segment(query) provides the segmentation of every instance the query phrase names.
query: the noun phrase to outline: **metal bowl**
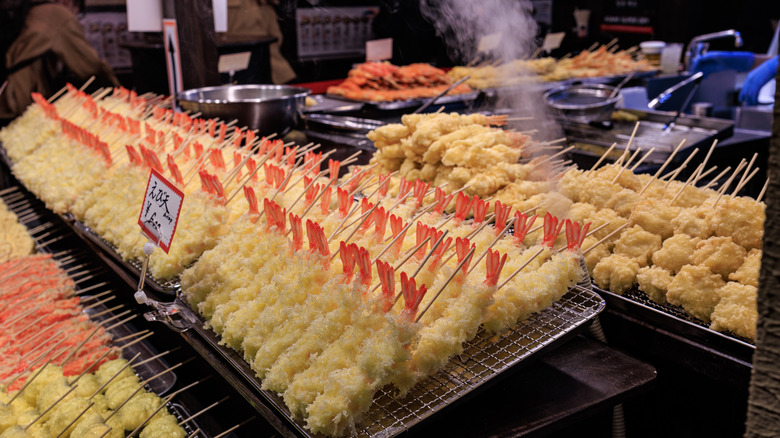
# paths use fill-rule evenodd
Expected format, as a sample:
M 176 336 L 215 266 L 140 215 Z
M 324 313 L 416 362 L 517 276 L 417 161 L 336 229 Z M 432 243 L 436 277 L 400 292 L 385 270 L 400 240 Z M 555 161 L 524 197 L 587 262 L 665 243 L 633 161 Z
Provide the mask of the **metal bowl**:
M 621 98 L 619 93 L 613 98 L 608 97 L 616 88 L 601 84 L 580 84 L 563 86 L 549 91 L 544 95 L 546 104 L 566 117 L 573 120 L 586 123 L 593 121 L 599 121 L 608 120 L 617 103 Z
M 226 121 L 237 119 L 239 126 L 247 126 L 251 129 L 257 129 L 260 136 L 276 133 L 281 136 L 288 132 L 299 123 L 304 105 L 305 98 L 311 91 L 305 88 L 282 85 L 227 85 L 187 90 L 177 94 L 176 98 L 179 106 L 183 109 L 195 113 L 200 112 L 202 117 L 207 118 L 217 117 Z

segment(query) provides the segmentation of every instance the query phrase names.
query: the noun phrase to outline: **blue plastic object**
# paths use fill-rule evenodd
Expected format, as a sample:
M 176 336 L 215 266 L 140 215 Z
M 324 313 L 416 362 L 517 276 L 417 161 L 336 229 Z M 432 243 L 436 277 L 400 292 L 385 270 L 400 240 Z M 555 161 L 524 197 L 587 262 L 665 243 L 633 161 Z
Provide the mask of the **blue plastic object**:
M 766 61 L 748 74 L 743 84 L 743 86 L 739 94 L 739 101 L 751 105 L 758 105 L 758 95 L 760 90 L 763 86 L 777 75 L 779 61 L 778 56 L 776 56 Z
M 726 70 L 735 70 L 739 72 L 745 72 L 750 70 L 754 66 L 755 58 L 754 53 L 748 52 L 718 51 L 711 51 L 694 59 L 690 71 L 695 72 L 701 71 L 705 77 L 713 73 Z

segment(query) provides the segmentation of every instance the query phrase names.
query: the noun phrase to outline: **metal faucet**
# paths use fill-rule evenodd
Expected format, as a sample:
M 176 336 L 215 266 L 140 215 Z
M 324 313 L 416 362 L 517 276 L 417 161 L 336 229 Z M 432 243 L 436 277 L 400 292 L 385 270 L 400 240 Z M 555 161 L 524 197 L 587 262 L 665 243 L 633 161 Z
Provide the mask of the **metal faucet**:
M 686 71 L 689 69 L 691 61 L 697 57 L 702 55 L 709 47 L 709 41 L 726 37 L 734 37 L 735 43 L 734 41 L 735 47 L 739 48 L 743 45 L 743 41 L 740 32 L 734 29 L 731 29 L 723 31 L 717 32 L 697 36 L 691 39 L 686 49 L 684 59 L 684 66 Z

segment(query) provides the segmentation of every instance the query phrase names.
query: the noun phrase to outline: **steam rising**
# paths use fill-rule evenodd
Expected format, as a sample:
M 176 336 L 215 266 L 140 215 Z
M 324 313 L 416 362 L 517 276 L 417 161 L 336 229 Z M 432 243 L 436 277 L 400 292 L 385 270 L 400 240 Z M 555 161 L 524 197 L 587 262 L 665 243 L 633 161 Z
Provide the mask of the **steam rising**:
M 510 60 L 528 57 L 534 50 L 534 38 L 537 32 L 537 26 L 530 14 L 532 7 L 528 0 L 421 0 L 421 12 L 429 18 L 439 33 L 445 37 L 449 49 L 462 59 L 471 60 L 477 56 L 477 49 L 481 38 L 496 33 L 501 33 L 501 43 L 489 53 L 496 59 Z
M 529 0 L 421 0 L 420 6 L 422 13 L 426 16 L 446 42 L 453 58 L 459 58 L 467 62 L 481 55 L 477 50 L 482 38 L 496 33 L 500 34 L 499 44 L 483 55 L 497 63 L 529 58 L 537 46 L 535 39 L 538 27 L 531 16 L 532 6 Z M 533 117 L 534 121 L 513 125 L 518 130 L 536 129 L 538 132 L 533 133 L 534 138 L 541 140 L 550 140 L 561 136 L 560 127 L 550 118 L 542 98 L 542 88 L 532 80 L 526 84 L 500 89 L 496 110 L 508 110 L 515 115 Z

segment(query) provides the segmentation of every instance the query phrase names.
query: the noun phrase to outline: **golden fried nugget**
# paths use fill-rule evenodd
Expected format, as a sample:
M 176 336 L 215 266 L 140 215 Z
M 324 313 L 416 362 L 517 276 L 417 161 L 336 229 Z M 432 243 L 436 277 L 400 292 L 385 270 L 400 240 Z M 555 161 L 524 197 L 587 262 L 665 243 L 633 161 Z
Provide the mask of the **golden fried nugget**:
M 726 284 L 719 275 L 713 273 L 705 266 L 685 265 L 675 277 L 669 285 L 666 297 L 668 302 L 673 305 L 682 306 L 689 314 L 706 322 L 710 322 L 710 316 L 721 299 L 717 291 Z

